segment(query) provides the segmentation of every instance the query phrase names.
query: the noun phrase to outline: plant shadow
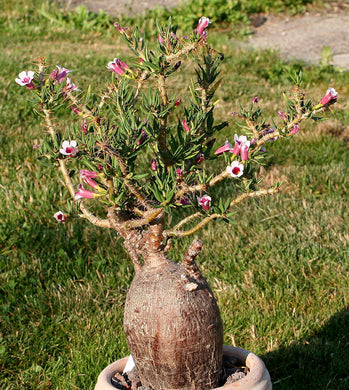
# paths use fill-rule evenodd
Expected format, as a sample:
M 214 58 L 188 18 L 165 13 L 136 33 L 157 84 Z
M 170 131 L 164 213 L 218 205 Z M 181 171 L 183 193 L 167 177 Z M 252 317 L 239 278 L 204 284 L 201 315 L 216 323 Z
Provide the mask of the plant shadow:
M 285 389 L 310 390 L 314 389 L 339 390 L 349 389 L 349 372 L 348 368 L 349 358 L 349 307 L 346 308 L 340 312 L 335 314 L 320 330 L 299 341 L 288 347 L 283 347 L 275 351 L 266 354 L 262 357 L 268 369 L 272 379 L 274 389 L 277 390 Z

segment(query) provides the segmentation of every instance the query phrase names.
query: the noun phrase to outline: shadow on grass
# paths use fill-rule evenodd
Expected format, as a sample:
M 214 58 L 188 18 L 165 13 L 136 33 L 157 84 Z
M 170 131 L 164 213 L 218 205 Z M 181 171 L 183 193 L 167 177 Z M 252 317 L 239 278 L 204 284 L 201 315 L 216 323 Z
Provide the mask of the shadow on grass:
M 326 323 L 322 329 L 306 338 L 292 345 L 264 355 L 263 359 L 270 373 L 273 383 L 274 389 L 318 390 L 322 389 L 333 390 L 349 389 L 349 372 L 348 368 L 349 358 L 349 306 L 346 309 L 336 314 Z

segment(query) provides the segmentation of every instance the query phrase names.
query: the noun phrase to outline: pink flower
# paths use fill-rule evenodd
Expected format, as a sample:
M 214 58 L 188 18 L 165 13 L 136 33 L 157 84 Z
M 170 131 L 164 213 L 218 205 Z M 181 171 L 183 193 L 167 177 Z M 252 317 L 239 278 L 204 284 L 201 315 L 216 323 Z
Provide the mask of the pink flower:
M 250 146 L 250 141 L 248 141 L 246 136 L 243 135 L 239 136 L 236 134 L 235 133 L 234 138 L 235 144 L 232 153 L 237 156 L 238 155 L 240 154 L 242 149 L 243 149 L 243 155 L 245 158 L 245 154 L 248 150 Z M 247 151 L 246 149 L 247 147 Z
M 63 213 L 64 212 L 59 211 L 54 214 L 54 218 L 59 222 L 64 222 L 68 219 L 67 218 Z
M 114 58 L 114 60 L 109 62 L 107 66 L 107 69 L 116 73 L 119 75 L 123 75 L 125 73 L 126 69 L 129 69 L 128 65 L 122 61 L 116 58 Z
M 113 24 L 116 29 L 117 29 L 119 33 L 122 33 L 126 30 L 120 26 L 116 21 L 114 24 Z
M 178 177 L 182 177 L 184 172 L 185 171 L 181 168 L 177 168 L 176 171 L 176 176 Z
M 82 184 L 79 184 L 78 186 L 78 190 L 79 191 L 75 192 L 74 199 L 77 200 L 84 198 L 92 199 L 93 198 L 98 195 L 93 192 L 88 190 L 85 190 Z
M 216 155 L 220 155 L 224 153 L 224 152 L 228 152 L 232 153 L 233 152 L 233 148 L 231 143 L 227 140 L 226 140 L 224 145 L 217 149 L 215 152 Z
M 205 157 L 203 153 L 199 153 L 196 157 L 195 162 L 197 164 L 199 164 L 205 160 Z
M 330 87 L 331 88 L 328 88 L 324 97 L 320 100 L 320 104 L 323 106 L 326 106 L 331 104 L 335 102 L 337 98 L 337 93 L 335 89 Z
M 151 170 L 156 171 L 157 171 L 158 167 L 157 165 L 157 161 L 154 159 L 152 159 L 151 164 Z
M 291 135 L 292 133 L 293 135 L 297 133 L 298 133 L 299 129 L 299 126 L 298 125 L 294 125 L 291 131 Z
M 33 146 L 33 150 L 35 150 L 41 147 L 42 146 L 38 144 L 34 144 Z
M 280 110 L 279 112 L 278 110 L 278 115 L 279 115 L 284 119 L 282 120 L 287 121 L 287 118 L 284 112 Z
M 86 121 L 84 121 L 81 126 L 81 131 L 85 134 L 87 134 L 88 130 L 88 125 Z
M 182 125 L 185 131 L 188 132 L 190 131 L 190 127 L 189 126 L 185 120 L 183 120 L 182 123 Z
M 69 141 L 65 140 L 62 144 L 62 148 L 60 149 L 60 153 L 67 156 L 74 156 L 78 151 L 77 147 L 76 149 L 77 143 L 75 140 Z
M 57 69 L 58 67 L 58 72 L 54 73 L 53 71 L 50 76 L 51 80 L 58 82 L 56 83 L 61 83 L 63 80 L 71 71 L 65 68 L 60 66 L 61 65 L 56 65 Z M 54 79 L 52 78 L 55 77 Z
M 249 145 L 246 143 L 242 145 L 240 150 L 241 160 L 243 161 L 247 161 L 248 159 L 248 157 Z
M 232 162 L 231 165 L 226 167 L 226 171 L 232 176 L 230 177 L 239 177 L 243 175 L 244 167 L 245 166 L 241 163 L 238 163 L 240 162 L 236 160 Z
M 211 22 L 210 22 L 209 18 L 203 17 L 201 17 L 198 23 L 198 24 L 197 28 L 195 32 L 198 34 L 202 36 L 205 35 L 204 32 L 204 31 Z
M 84 182 L 93 188 L 99 188 L 98 183 L 94 180 L 93 179 L 97 177 L 98 173 L 94 171 L 90 171 L 84 169 L 80 171 L 80 175 Z
M 258 97 L 254 97 L 253 96 L 252 101 L 254 104 L 259 102 L 259 98 Z
M 165 41 L 160 33 L 159 35 L 158 33 L 158 41 L 161 45 L 165 43 Z
M 179 106 L 181 104 L 182 100 L 183 99 L 178 99 L 175 103 L 175 107 Z
M 21 71 L 23 72 L 19 73 L 18 78 L 15 79 L 16 83 L 20 85 L 21 86 L 26 86 L 27 88 L 32 90 L 35 87 L 32 81 L 34 77 L 35 73 L 34 71 L 30 71 L 26 72 L 27 71 Z
M 65 90 L 70 92 L 73 91 L 79 91 L 78 87 L 73 83 L 72 83 L 70 78 L 67 77 Z
M 137 145 L 141 145 L 148 139 L 148 135 L 146 133 L 144 129 L 143 128 L 141 132 L 141 136 L 140 139 L 137 141 Z
M 210 207 L 211 199 L 212 198 L 208 195 L 204 195 L 201 197 L 197 197 L 197 201 L 200 206 L 204 208 L 204 210 L 208 211 Z
M 87 169 L 83 169 L 79 171 L 81 172 L 80 173 L 81 177 L 86 176 L 84 177 L 97 178 L 98 174 L 99 173 L 95 171 L 85 170 Z

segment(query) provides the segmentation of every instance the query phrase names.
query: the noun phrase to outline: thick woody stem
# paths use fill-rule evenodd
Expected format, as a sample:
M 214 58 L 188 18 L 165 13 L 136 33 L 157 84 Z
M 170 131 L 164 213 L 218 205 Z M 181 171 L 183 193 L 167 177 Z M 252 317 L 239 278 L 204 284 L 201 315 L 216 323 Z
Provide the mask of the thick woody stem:
M 169 55 L 168 54 L 165 58 L 167 63 L 168 61 L 169 63 L 177 61 L 178 59 L 184 55 L 186 55 L 197 48 L 198 44 L 197 42 L 194 42 L 183 48 L 176 53 Z
M 201 280 L 202 276 L 194 260 L 201 251 L 203 246 L 203 242 L 202 241 L 198 239 L 194 239 L 194 240 L 187 250 L 184 256 L 183 261 L 182 263 L 186 271 L 187 276 L 191 277 L 197 280 Z

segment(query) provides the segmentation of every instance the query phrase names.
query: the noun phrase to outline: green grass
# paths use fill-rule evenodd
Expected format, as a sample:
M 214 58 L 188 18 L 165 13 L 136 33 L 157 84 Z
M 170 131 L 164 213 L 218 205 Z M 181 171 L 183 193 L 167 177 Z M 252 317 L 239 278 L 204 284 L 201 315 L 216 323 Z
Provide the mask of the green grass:
M 267 150 L 271 152 L 265 171 L 267 184 L 279 179 L 284 181 L 283 192 L 276 197 L 241 204 L 237 209 L 235 225 L 214 223 L 199 234 L 206 244 L 198 261 L 214 290 L 221 308 L 225 330 L 225 341 L 252 350 L 263 357 L 271 374 L 275 389 L 347 389 L 349 380 L 347 365 L 349 360 L 348 267 L 349 236 L 347 227 L 349 223 L 348 200 L 349 177 L 348 126 L 349 72 L 342 73 L 331 67 L 308 67 L 303 64 L 286 64 L 274 53 L 267 51 L 255 52 L 236 44 L 229 31 L 212 31 L 209 38 L 226 54 L 218 114 L 223 118 L 256 95 L 268 113 L 276 113 L 282 106 L 280 95 L 291 87 L 287 72 L 303 67 L 306 90 L 319 99 L 329 84 L 339 91 L 339 101 L 327 122 L 311 124 L 291 143 L 270 143 Z M 39 120 L 32 112 L 27 93 L 13 81 L 22 69 L 30 69 L 37 56 L 46 54 L 49 65 L 61 64 L 74 71 L 74 80 L 82 89 L 90 85 L 103 86 L 109 75 L 104 66 L 111 58 L 130 55 L 116 35 L 96 30 L 89 32 L 80 27 L 58 26 L 35 11 L 35 2 L 27 1 L 10 2 L 1 1 L 0 48 L 0 117 L 1 156 L 0 197 L 0 389 L 93 389 L 98 374 L 105 365 L 128 353 L 122 327 L 123 302 L 133 275 L 132 267 L 117 236 L 113 232 L 97 229 L 81 219 L 60 226 L 52 217 L 57 210 L 66 207 L 69 198 L 54 168 L 39 163 L 31 145 L 41 142 L 44 133 Z M 169 255 L 179 261 L 190 241 L 186 239 L 175 243 Z M 234 123 L 220 136 L 231 138 L 238 128 Z M 217 196 L 227 196 L 229 188 L 217 188 Z

